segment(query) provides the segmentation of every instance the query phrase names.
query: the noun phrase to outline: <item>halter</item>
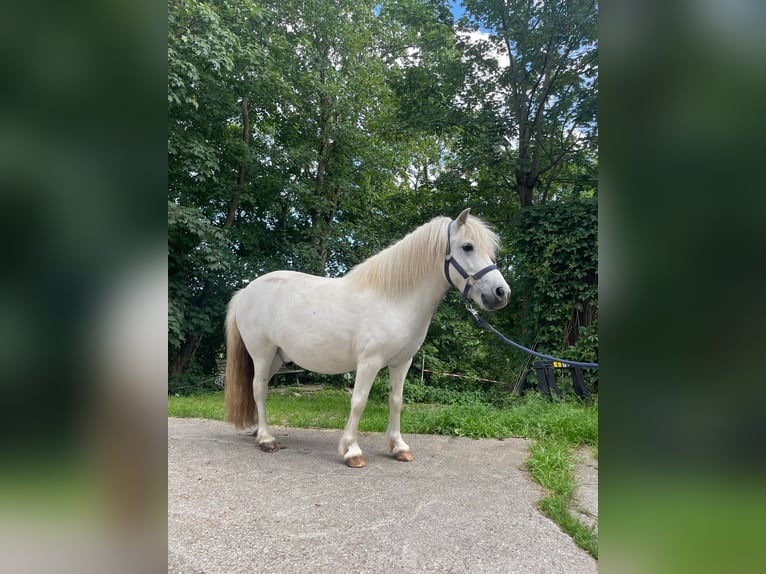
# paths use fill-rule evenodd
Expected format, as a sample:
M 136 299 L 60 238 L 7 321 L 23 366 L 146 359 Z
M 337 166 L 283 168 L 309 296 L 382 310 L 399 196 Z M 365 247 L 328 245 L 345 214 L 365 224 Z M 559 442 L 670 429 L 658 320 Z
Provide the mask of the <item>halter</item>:
M 444 265 L 444 273 L 447 280 L 454 288 L 459 289 L 453 282 L 450 277 L 450 266 L 451 264 L 466 282 L 462 294 L 463 301 L 466 301 L 470 290 L 479 279 L 492 270 L 497 270 L 497 266 L 493 264 L 485 267 L 479 271 L 473 274 L 467 273 L 461 265 L 452 257 L 451 250 L 451 227 L 455 220 L 451 220 L 448 226 L 448 239 L 446 249 L 446 253 Z

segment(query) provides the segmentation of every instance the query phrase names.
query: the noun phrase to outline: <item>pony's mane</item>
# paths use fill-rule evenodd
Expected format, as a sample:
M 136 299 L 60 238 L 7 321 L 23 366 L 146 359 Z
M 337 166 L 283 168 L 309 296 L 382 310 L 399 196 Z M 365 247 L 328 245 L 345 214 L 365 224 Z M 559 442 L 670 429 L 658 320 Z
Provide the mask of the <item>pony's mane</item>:
M 356 289 L 374 289 L 387 298 L 396 298 L 410 291 L 412 287 L 423 282 L 436 268 L 443 269 L 443 263 L 446 253 L 447 229 L 451 218 L 439 216 L 419 227 L 394 244 L 354 267 L 346 276 Z M 479 219 L 469 215 L 463 230 L 464 237 L 473 243 L 476 249 L 489 254 L 493 259 L 499 244 L 498 238 L 491 228 Z

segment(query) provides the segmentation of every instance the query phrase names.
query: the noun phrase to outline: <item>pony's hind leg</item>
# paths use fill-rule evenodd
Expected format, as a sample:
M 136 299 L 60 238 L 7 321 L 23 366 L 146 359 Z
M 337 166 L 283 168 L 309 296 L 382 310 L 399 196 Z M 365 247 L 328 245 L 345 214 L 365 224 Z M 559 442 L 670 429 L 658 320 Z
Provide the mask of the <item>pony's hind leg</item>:
M 400 461 L 409 462 L 413 460 L 410 448 L 403 440 L 400 431 L 400 417 L 403 399 L 403 387 L 405 378 L 412 361 L 411 359 L 400 365 L 394 366 L 389 366 L 390 394 L 389 403 L 389 422 L 386 434 L 386 449 L 393 454 L 396 459 Z
M 278 448 L 275 437 L 271 434 L 269 429 L 266 411 L 266 400 L 268 389 L 268 383 L 273 376 L 279 369 L 282 363 L 281 359 L 276 353 L 276 346 L 270 359 L 264 360 L 264 354 L 260 353 L 260 360 L 254 360 L 253 393 L 257 411 L 257 422 L 256 441 L 261 450 L 265 452 L 276 452 Z

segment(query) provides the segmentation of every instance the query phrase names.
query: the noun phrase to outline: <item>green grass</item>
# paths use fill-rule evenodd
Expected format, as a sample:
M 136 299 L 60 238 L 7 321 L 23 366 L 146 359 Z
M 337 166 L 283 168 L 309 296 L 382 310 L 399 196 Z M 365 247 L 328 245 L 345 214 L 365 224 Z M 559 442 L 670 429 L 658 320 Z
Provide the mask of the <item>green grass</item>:
M 598 404 L 596 398 L 592 404 L 584 405 L 575 399 L 550 403 L 535 393 L 525 397 L 512 399 L 505 408 L 500 408 L 474 401 L 463 404 L 406 404 L 402 414 L 401 429 L 403 433 L 432 434 L 478 438 L 522 437 L 534 440 L 526 466 L 532 478 L 546 490 L 548 494 L 537 503 L 541 511 L 553 520 L 593 557 L 598 558 L 598 544 L 594 532 L 581 524 L 571 512 L 572 499 L 575 488 L 575 451 L 584 445 L 593 447 L 597 457 L 598 433 Z M 309 393 L 289 388 L 281 392 L 270 392 L 266 401 L 270 424 L 303 428 L 343 429 L 349 411 L 351 394 L 341 390 L 325 390 Z M 202 395 L 168 397 L 168 415 L 175 417 L 195 417 L 223 420 L 223 392 Z M 388 403 L 379 393 L 373 393 L 358 427 L 361 432 L 385 432 L 388 421 Z
M 182 418 L 203 418 L 217 420 L 223 420 L 224 413 L 223 392 L 216 393 L 184 396 L 168 396 L 168 416 Z
M 545 439 L 537 442 L 531 446 L 527 467 L 532 477 L 548 491 L 548 495 L 537 503 L 541 511 L 559 525 L 581 547 L 590 553 L 594 558 L 598 558 L 598 542 L 593 530 L 582 524 L 571 512 L 572 499 L 576 485 L 575 483 L 573 450 L 567 442 L 551 439 Z

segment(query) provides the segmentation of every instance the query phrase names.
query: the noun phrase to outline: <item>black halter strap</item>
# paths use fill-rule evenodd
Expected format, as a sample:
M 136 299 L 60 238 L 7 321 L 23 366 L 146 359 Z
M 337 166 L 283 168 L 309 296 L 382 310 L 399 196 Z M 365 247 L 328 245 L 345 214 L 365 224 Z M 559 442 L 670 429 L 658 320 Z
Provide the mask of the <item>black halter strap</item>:
M 498 269 L 494 263 L 473 274 L 467 273 L 463 267 L 452 257 L 451 250 L 451 228 L 454 220 L 448 224 L 448 238 L 445 257 L 444 268 L 444 273 L 447 280 L 454 288 L 459 289 L 450 278 L 450 265 L 452 265 L 455 269 L 466 282 L 462 294 L 463 300 L 467 300 L 468 293 L 475 283 L 482 277 L 489 272 Z

